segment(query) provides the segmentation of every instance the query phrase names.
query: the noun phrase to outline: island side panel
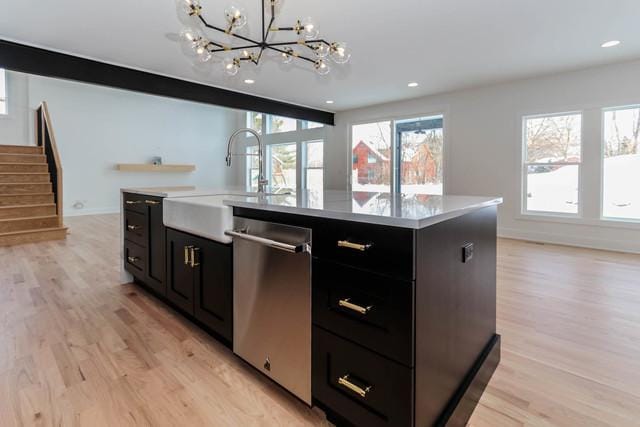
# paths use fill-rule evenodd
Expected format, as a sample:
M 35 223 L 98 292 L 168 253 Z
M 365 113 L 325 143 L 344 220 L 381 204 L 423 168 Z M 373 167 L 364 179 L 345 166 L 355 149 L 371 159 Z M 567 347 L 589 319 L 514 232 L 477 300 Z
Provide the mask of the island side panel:
M 415 426 L 431 426 L 438 421 L 440 416 L 489 342 L 494 338 L 496 331 L 496 253 L 497 207 L 492 206 L 419 230 L 416 234 L 416 282 L 415 293 L 416 333 Z M 473 257 L 463 263 L 463 246 L 473 243 Z

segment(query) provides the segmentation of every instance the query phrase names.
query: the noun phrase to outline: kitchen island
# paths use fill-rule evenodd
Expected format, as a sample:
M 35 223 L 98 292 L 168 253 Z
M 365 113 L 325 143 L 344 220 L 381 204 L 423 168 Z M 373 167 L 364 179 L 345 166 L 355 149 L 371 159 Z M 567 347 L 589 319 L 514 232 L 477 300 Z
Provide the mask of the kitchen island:
M 299 377 L 310 375 L 311 403 L 323 409 L 331 420 L 341 425 L 392 426 L 465 425 L 499 360 L 500 339 L 496 332 L 496 217 L 499 198 L 331 192 L 321 194 L 304 192 L 297 195 L 262 196 L 236 194 L 221 201 L 233 215 L 235 233 L 244 233 L 243 239 L 253 237 L 251 227 L 235 227 L 252 222 L 290 226 L 310 231 L 308 245 L 282 244 L 286 250 L 308 252 L 310 271 L 309 332 L 309 351 L 299 353 L 310 355 L 310 372 L 299 371 Z M 236 238 L 232 243 L 207 241 L 218 246 L 204 254 L 202 240 L 194 244 L 176 237 L 203 238 L 164 225 L 169 229 L 148 232 L 174 234 L 172 248 L 167 240 L 164 293 L 153 290 L 165 299 L 172 292 L 192 296 L 176 306 L 190 317 L 202 324 L 194 314 L 203 305 L 195 297 L 209 291 L 209 313 L 218 321 L 224 320 L 224 335 L 213 329 L 213 334 L 233 347 L 233 312 L 238 303 L 231 296 L 239 285 L 230 276 L 239 277 L 237 271 L 254 271 L 254 277 L 268 271 L 268 266 L 256 267 L 258 260 L 235 255 Z M 171 271 L 188 268 L 207 269 L 209 279 L 181 278 Z M 264 366 L 249 362 L 264 374 L 284 385 L 274 373 L 279 361 L 267 357 Z M 123 200 L 133 197 L 146 197 L 124 191 Z M 144 284 L 144 273 L 135 277 Z M 170 198 L 165 203 L 181 203 Z

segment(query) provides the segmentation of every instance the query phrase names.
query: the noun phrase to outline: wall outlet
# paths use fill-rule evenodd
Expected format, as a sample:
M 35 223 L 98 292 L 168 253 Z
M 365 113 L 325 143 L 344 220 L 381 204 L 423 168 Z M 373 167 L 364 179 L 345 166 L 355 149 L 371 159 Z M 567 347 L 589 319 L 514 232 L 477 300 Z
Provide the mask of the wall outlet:
M 474 244 L 472 243 L 466 243 L 462 248 L 462 262 L 465 263 L 469 262 L 473 257 L 474 251 Z

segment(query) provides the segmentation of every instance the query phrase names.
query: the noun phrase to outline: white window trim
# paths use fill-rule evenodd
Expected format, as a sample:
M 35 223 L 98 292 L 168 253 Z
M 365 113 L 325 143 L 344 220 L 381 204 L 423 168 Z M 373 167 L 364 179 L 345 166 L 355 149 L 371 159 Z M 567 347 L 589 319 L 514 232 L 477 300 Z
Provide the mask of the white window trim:
M 449 136 L 448 119 L 449 113 L 448 108 L 443 107 L 427 112 L 416 113 L 391 116 L 384 116 L 365 119 L 349 122 L 347 126 L 348 138 L 349 143 L 347 145 L 348 157 L 347 155 L 348 163 L 347 167 L 348 175 L 348 190 L 352 191 L 353 187 L 351 170 L 353 162 L 353 136 L 352 127 L 360 125 L 387 121 L 391 121 L 391 136 L 392 148 L 390 157 L 392 170 L 390 188 L 391 194 L 396 194 L 397 180 L 396 174 L 397 166 L 397 152 L 396 147 L 395 122 L 405 120 L 430 117 L 442 116 L 443 122 L 443 194 L 447 194 L 448 190 L 447 183 L 448 183 L 447 174 L 449 161 L 448 160 L 448 142 Z
M 274 145 L 291 144 L 296 143 L 296 190 L 307 190 L 304 174 L 306 159 L 305 144 L 308 142 L 323 142 L 323 170 L 325 165 L 324 160 L 326 152 L 327 132 L 326 133 L 327 125 L 320 127 L 308 129 L 303 129 L 302 124 L 303 120 L 296 119 L 296 131 L 290 131 L 266 134 L 268 114 L 262 112 L 263 116 L 260 137 L 264 145 L 265 151 L 263 154 L 263 169 L 265 172 L 265 177 L 270 181 L 270 177 L 269 146 Z M 256 146 L 257 142 L 253 136 L 246 134 L 243 141 L 245 147 Z M 250 188 L 250 184 L 247 180 L 248 158 L 245 156 L 244 167 L 244 188 Z M 242 120 L 243 126 L 247 126 L 247 115 L 252 112 L 242 112 Z M 326 184 L 326 174 L 323 174 L 323 189 Z
M 523 163 L 523 117 L 546 116 L 545 111 L 582 111 L 583 115 L 582 126 L 584 130 L 597 126 L 597 135 L 583 134 L 582 153 L 583 174 L 589 159 L 585 158 L 586 152 L 586 136 L 590 141 L 593 137 L 600 138 L 599 146 L 594 150 L 598 152 L 599 159 L 592 159 L 598 169 L 589 173 L 597 173 L 600 184 L 600 192 L 587 193 L 581 192 L 581 206 L 585 207 L 588 203 L 596 205 L 596 210 L 591 209 L 588 214 L 581 217 L 574 216 L 570 217 L 545 213 L 541 214 L 523 213 L 521 208 L 514 219 L 518 221 L 556 223 L 578 226 L 590 226 L 614 229 L 640 230 L 640 222 L 605 218 L 601 218 L 601 209 L 603 197 L 603 163 L 602 156 L 604 140 L 603 110 L 612 109 L 611 105 L 628 106 L 639 105 L 636 97 L 615 101 L 549 106 L 549 108 L 538 108 L 516 111 L 513 116 L 514 128 L 513 138 L 520 139 L 520 150 L 516 152 L 515 162 Z M 587 122 L 589 116 L 599 117 L 598 123 Z M 519 189 L 522 193 L 523 187 L 521 182 Z M 523 208 L 522 200 L 519 207 Z M 522 171 L 520 176 L 524 178 Z M 593 200 L 594 196 L 598 200 Z
M 600 130 L 600 182 L 599 209 L 599 220 L 609 226 L 614 225 L 621 225 L 625 228 L 640 228 L 640 219 L 628 218 L 608 217 L 604 215 L 604 171 L 605 149 L 606 144 L 605 137 L 605 113 L 612 111 L 616 111 L 632 109 L 640 109 L 640 104 L 627 104 L 619 106 L 601 108 L 600 121 L 601 125 Z
M 0 97 L 0 101 L 3 101 L 5 106 L 5 111 L 4 113 L 0 113 L 0 119 L 9 117 L 10 110 L 9 106 L 8 85 L 7 79 L 8 81 L 8 74 L 6 71 L 6 69 L 0 68 L 0 73 L 4 74 L 4 97 Z
M 323 190 L 325 186 L 325 176 L 324 172 L 325 168 L 324 154 L 325 140 L 323 139 L 318 140 L 312 140 L 302 141 L 301 147 L 303 151 L 301 153 L 303 161 L 302 160 L 301 176 L 302 188 L 308 189 L 307 176 L 307 170 L 323 170 Z M 309 143 L 323 143 L 323 167 L 309 167 L 307 161 L 307 147 Z
M 520 148 L 521 146 L 520 154 L 521 174 L 520 193 L 521 197 L 520 204 L 520 218 L 524 219 L 537 217 L 565 219 L 584 219 L 583 181 L 584 139 L 584 117 L 585 115 L 583 110 L 572 110 L 568 111 L 545 114 L 539 114 L 521 115 L 520 126 Z M 581 119 L 580 158 L 580 162 L 527 163 L 526 121 L 530 119 L 566 116 L 568 115 L 580 115 Z M 527 205 L 528 184 L 527 180 L 528 176 L 528 167 L 533 165 L 552 166 L 568 166 L 573 165 L 578 166 L 578 209 L 577 213 L 569 213 L 528 210 Z

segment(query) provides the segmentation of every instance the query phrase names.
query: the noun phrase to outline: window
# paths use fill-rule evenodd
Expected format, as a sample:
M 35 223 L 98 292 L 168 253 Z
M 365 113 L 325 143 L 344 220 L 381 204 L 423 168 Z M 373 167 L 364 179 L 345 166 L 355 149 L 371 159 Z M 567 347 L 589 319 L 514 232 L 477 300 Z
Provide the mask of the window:
M 301 121 L 301 129 L 311 129 L 320 128 L 324 127 L 324 125 L 320 123 L 308 121 Z
M 263 114 L 254 112 L 248 112 L 246 116 L 247 122 L 247 128 L 253 129 L 260 134 L 262 134 L 263 118 Z
M 6 115 L 8 112 L 7 104 L 6 85 L 6 74 L 5 70 L 0 68 L 0 115 Z
M 391 192 L 391 162 L 392 142 L 391 121 L 378 122 L 356 125 L 352 126 L 352 152 L 353 156 L 352 167 L 352 191 Z M 370 162 L 370 158 L 375 158 L 376 162 Z
M 605 110 L 603 120 L 604 133 L 603 156 L 603 169 L 602 218 L 640 220 L 640 106 L 634 106 Z
M 523 206 L 523 211 L 559 214 L 574 215 L 579 214 L 581 147 L 582 117 L 581 113 L 573 113 L 543 116 L 525 117 L 523 126 L 524 152 L 524 162 L 523 173 L 524 177 Z
M 269 175 L 269 182 L 272 187 L 281 190 L 288 190 L 295 191 L 297 184 L 296 174 L 297 174 L 297 143 L 289 143 L 287 144 L 277 144 L 269 145 L 267 151 L 268 155 Z
M 436 116 L 399 121 L 396 122 L 396 132 L 399 152 L 399 189 L 401 193 L 416 194 L 443 194 L 443 151 L 444 145 L 443 116 Z
M 249 191 L 257 191 L 259 170 L 258 147 L 256 146 L 250 146 L 246 148 L 247 160 L 246 164 L 247 168 L 246 182 L 249 183 L 248 188 Z
M 361 124 L 352 126 L 352 191 L 399 192 L 413 194 L 443 194 L 443 170 L 444 146 L 443 115 Z
M 293 191 L 297 189 L 309 189 L 315 192 L 322 192 L 324 180 L 323 149 L 325 133 L 325 126 L 320 123 L 254 112 L 247 112 L 245 118 L 248 127 L 260 132 L 262 141 L 265 145 L 265 175 L 273 191 Z M 247 156 L 245 164 L 245 184 L 249 192 L 257 189 L 258 161 L 257 156 Z M 257 147 L 253 145 L 256 140 L 251 136 L 245 135 L 245 144 L 250 145 L 247 149 L 246 154 L 257 154 Z M 320 194 L 311 196 L 319 200 Z
M 323 190 L 324 177 L 323 170 L 323 141 L 311 141 L 305 143 L 305 160 L 304 171 L 305 187 L 306 189 L 320 192 Z
M 267 117 L 267 134 L 271 134 L 278 133 L 296 131 L 297 129 L 297 120 L 295 119 L 284 117 L 269 115 Z

